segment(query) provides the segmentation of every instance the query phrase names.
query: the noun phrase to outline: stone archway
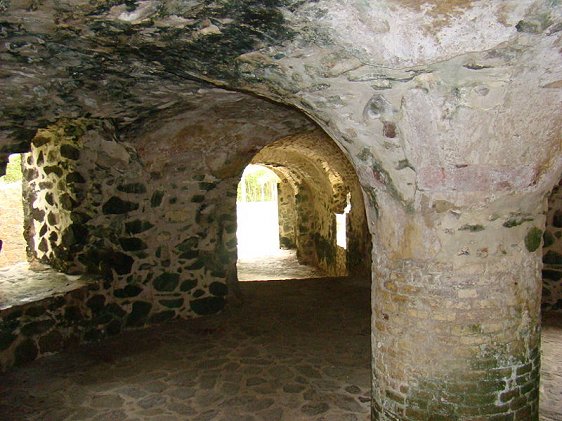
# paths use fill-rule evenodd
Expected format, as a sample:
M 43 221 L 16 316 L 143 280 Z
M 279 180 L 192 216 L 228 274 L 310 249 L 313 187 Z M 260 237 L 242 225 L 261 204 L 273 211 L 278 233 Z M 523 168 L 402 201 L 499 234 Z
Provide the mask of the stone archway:
M 341 151 L 326 134 L 320 130 L 316 131 L 284 138 L 266 146 L 255 155 L 251 162 L 257 164 L 265 165 L 274 170 L 290 188 L 286 200 L 294 203 L 294 240 L 298 258 L 300 262 L 319 267 L 330 276 L 362 275 L 369 280 L 370 262 L 370 234 L 367 227 L 362 191 L 353 168 Z M 347 250 L 337 246 L 335 214 L 342 214 L 347 204 L 348 193 L 351 199 L 351 212 L 349 216 L 347 233 L 348 245 Z

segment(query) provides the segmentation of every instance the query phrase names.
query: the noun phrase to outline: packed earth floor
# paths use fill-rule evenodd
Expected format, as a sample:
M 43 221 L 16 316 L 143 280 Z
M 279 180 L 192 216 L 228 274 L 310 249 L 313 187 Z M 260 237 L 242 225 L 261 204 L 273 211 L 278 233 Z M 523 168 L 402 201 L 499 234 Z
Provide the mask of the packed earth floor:
M 20 420 L 218 420 L 230 421 L 245 420 L 330 420 L 337 421 L 368 420 L 370 403 L 370 290 L 355 280 L 340 278 L 318 279 L 242 283 L 243 303 L 229 306 L 221 315 L 194 320 L 178 320 L 142 330 L 130 331 L 97 344 L 84 345 L 36 361 L 3 374 L 0 384 L 0 419 L 5 421 Z M 541 394 L 541 416 L 544 421 L 562 421 L 562 380 L 560 366 L 562 359 L 562 324 L 559 317 L 550 316 L 545 319 L 543 339 L 543 364 Z

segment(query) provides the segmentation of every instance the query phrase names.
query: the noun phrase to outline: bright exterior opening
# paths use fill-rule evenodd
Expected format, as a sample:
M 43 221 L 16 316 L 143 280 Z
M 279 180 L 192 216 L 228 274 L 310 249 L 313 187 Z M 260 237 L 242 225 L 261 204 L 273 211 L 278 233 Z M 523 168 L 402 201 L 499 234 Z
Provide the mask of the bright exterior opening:
M 348 192 L 347 197 L 347 204 L 345 208 L 343 213 L 339 214 L 335 213 L 336 219 L 336 241 L 337 245 L 347 250 L 347 232 L 346 228 L 347 222 L 347 215 L 351 209 L 351 204 L 350 202 L 351 196 Z
M 237 206 L 237 222 L 238 258 L 244 258 L 273 255 L 279 251 L 279 234 L 277 188 L 279 179 L 275 173 L 267 168 L 259 165 L 247 165 L 238 187 Z
M 9 156 L 9 162 L 4 176 L 0 177 L 0 215 L 1 219 L 0 224 L 0 268 L 26 261 L 26 244 L 23 235 L 23 218 L 22 189 L 21 154 L 14 154 Z

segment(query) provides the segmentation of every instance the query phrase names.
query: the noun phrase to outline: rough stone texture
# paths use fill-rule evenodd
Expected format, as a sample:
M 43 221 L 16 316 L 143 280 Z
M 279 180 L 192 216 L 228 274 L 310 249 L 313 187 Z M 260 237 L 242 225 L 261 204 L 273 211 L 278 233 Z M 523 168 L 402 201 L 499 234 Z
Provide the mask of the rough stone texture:
M 246 307 L 231 308 L 215 318 L 174 321 L 141 331 L 129 332 L 101 343 L 76 347 L 3 374 L 0 392 L 0 416 L 4 419 L 21 419 L 92 420 L 153 418 L 174 420 L 199 419 L 220 420 L 291 421 L 295 420 L 364 421 L 369 419 L 369 353 L 369 296 L 367 287 L 350 287 L 348 280 L 327 279 L 263 283 L 245 283 L 242 287 L 246 296 L 254 298 Z M 543 322 L 543 363 L 541 367 L 541 421 L 559 421 L 562 416 L 561 395 L 562 327 L 559 320 L 547 318 Z M 324 411 L 315 417 L 305 414 Z
M 307 182 L 322 199 L 321 206 L 301 201 L 300 205 L 307 213 L 296 210 L 295 215 L 314 221 L 326 220 L 331 231 L 334 218 L 333 212 L 347 190 L 360 197 L 359 186 L 349 164 L 330 139 L 318 132 L 308 132 L 314 125 L 299 114 L 241 94 L 213 91 L 207 94 L 216 98 L 204 109 L 199 108 L 154 125 L 134 144 L 116 141 L 115 129 L 110 122 L 90 119 L 64 121 L 38 132 L 24 166 L 25 231 L 30 245 L 31 257 L 67 273 L 92 273 L 101 278 L 95 291 L 86 293 L 82 301 L 89 309 L 89 318 L 95 320 L 95 329 L 79 338 L 91 341 L 123 330 L 176 317 L 189 317 L 212 314 L 222 310 L 228 295 L 236 292 L 236 188 L 242 171 L 260 146 L 292 145 L 294 156 L 312 154 L 295 162 L 279 162 L 276 168 L 288 168 L 304 176 L 301 161 L 313 158 L 322 164 L 314 164 L 323 192 L 312 179 Z M 363 256 L 353 273 L 362 273 L 369 260 L 369 239 L 362 202 L 357 202 L 357 238 L 349 243 L 361 244 Z M 230 135 L 230 149 L 225 152 L 204 120 L 221 111 L 221 132 Z M 298 235 L 310 244 L 318 237 L 317 230 L 297 228 Z M 331 274 L 339 268 L 316 256 L 312 263 L 327 267 Z M 335 234 L 330 231 L 332 237 L 323 241 L 335 249 Z M 261 130 L 247 123 L 248 119 L 261 123 Z M 163 136 L 170 141 L 165 144 L 156 143 Z M 338 269 L 345 274 L 347 269 L 343 255 L 344 266 Z M 309 130 L 298 135 L 286 136 L 302 130 Z M 173 157 L 176 165 L 167 165 Z M 10 354 L 4 360 L 13 361 Z
M 294 0 L 233 2 L 220 0 L 163 3 L 152 0 L 137 3 L 85 1 L 72 2 L 0 2 L 2 39 L 0 155 L 26 150 L 37 130 L 63 118 L 112 118 L 121 142 L 134 143 L 147 171 L 161 173 L 162 162 L 182 165 L 181 142 L 205 144 L 211 133 L 231 133 L 225 130 L 223 92 L 212 88 L 208 83 L 254 93 L 299 108 L 319 124 L 338 144 L 351 161 L 367 198 L 366 210 L 373 241 L 373 327 L 374 419 L 491 419 L 500 417 L 524 420 L 537 418 L 537 375 L 541 245 L 546 197 L 562 173 L 560 96 L 562 69 L 560 50 L 561 4 L 549 0 L 461 1 L 450 2 L 397 0 L 376 2 L 324 0 L 309 2 Z M 227 136 L 194 158 L 207 165 L 205 183 L 234 176 L 239 163 L 259 150 L 248 141 L 244 159 L 223 147 L 240 144 L 231 136 Z M 146 158 L 146 151 L 160 150 L 165 159 L 157 162 Z M 250 114 L 248 119 L 270 125 L 272 121 Z M 442 399 L 440 406 L 429 405 L 432 395 Z M 155 192 L 154 203 L 170 199 Z M 395 344 L 400 345 L 400 363 L 394 355 Z M 446 314 L 432 311 L 437 301 Z M 222 111 L 209 113 L 211 101 Z M 484 373 L 498 382 L 486 385 Z M 512 227 L 513 217 L 527 221 Z M 171 124 L 174 115 L 186 124 Z M 421 316 L 405 317 L 409 309 Z M 253 139 L 249 126 L 243 135 Z M 22 356 L 34 355 L 30 346 Z
M 100 321 L 100 311 L 87 305 L 87 297 L 97 296 L 97 282 L 89 276 L 71 276 L 62 274 L 46 267 L 36 267 L 32 271 L 25 261 L 0 270 L 0 289 L 2 293 L 0 297 L 0 370 L 4 371 L 14 364 L 19 365 L 79 343 L 84 340 L 91 340 L 99 337 L 96 330 Z
M 543 315 L 542 322 L 542 329 L 541 342 L 543 358 L 541 362 L 541 382 L 540 413 L 541 421 L 555 421 L 562 418 L 562 322 L 558 313 L 548 312 Z
M 280 249 L 292 249 L 296 248 L 296 212 L 295 191 L 288 178 L 283 177 L 278 184 L 278 212 L 279 234 Z
M 548 211 L 546 219 L 546 226 L 543 238 L 543 290 L 542 307 L 544 311 L 562 311 L 562 185 L 560 181 L 552 191 L 548 199 Z
M 457 215 L 448 212 L 434 218 L 436 238 L 443 250 L 454 250 L 455 255 L 441 261 L 439 251 L 430 262 L 417 257 L 428 251 L 410 249 L 416 243 L 415 238 L 399 243 L 403 248 L 394 248 L 395 258 L 388 258 L 382 253 L 377 253 L 373 310 L 375 331 L 373 343 L 375 358 L 373 393 L 375 409 L 375 419 L 393 416 L 399 419 L 422 419 L 431 415 L 445 418 L 460 412 L 465 418 L 480 416 L 486 407 L 486 416 L 509 414 L 520 419 L 536 419 L 538 415 L 539 353 L 540 328 L 539 324 L 541 280 L 538 275 L 541 266 L 540 253 L 529 253 L 524 244 L 524 236 L 536 224 L 542 226 L 544 222 L 541 205 L 525 224 L 510 228 L 504 227 L 504 221 L 478 210 Z M 440 354 L 440 365 L 431 364 L 432 355 Z M 477 226 L 480 221 L 485 229 L 466 229 Z M 409 236 L 418 235 L 414 230 Z
M 0 310 L 11 308 L 23 304 L 28 304 L 58 295 L 61 295 L 74 289 L 77 289 L 92 282 L 92 279 L 82 275 L 67 275 L 53 270 L 46 265 L 34 264 L 32 268 L 27 262 L 20 262 L 0 269 L 0 279 L 2 295 L 0 297 Z

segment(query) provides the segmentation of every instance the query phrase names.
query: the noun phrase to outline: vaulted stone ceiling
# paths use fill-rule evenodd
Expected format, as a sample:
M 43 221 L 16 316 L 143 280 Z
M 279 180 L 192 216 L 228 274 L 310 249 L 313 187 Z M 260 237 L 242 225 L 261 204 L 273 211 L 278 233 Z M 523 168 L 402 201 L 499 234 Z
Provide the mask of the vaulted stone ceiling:
M 561 5 L 549 0 L 473 1 L 469 0 L 435 1 L 389 0 L 377 2 L 323 0 L 181 1 L 101 1 L 1 0 L 0 7 L 1 66 L 0 103 L 0 152 L 24 150 L 36 129 L 63 117 L 89 116 L 115 119 L 122 131 L 140 126 L 161 110 L 198 106 L 197 91 L 213 84 L 252 92 L 299 108 L 315 120 L 352 155 L 363 185 L 379 186 L 407 206 L 415 206 L 417 189 L 441 195 L 462 183 L 460 191 L 478 190 L 493 194 L 540 185 L 543 192 L 560 171 L 560 89 L 562 85 L 562 59 L 560 55 Z M 454 197 L 462 205 L 473 198 Z
M 333 212 L 342 214 L 347 204 L 347 194 L 351 187 L 355 187 L 356 176 L 349 162 L 334 143 L 320 130 L 308 133 L 290 136 L 284 138 L 265 147 L 253 157 L 252 163 L 265 165 L 283 174 L 285 178 L 316 184 L 319 191 L 331 192 L 333 203 Z

